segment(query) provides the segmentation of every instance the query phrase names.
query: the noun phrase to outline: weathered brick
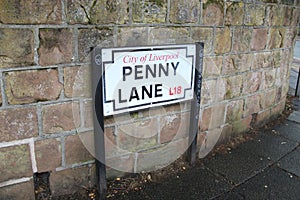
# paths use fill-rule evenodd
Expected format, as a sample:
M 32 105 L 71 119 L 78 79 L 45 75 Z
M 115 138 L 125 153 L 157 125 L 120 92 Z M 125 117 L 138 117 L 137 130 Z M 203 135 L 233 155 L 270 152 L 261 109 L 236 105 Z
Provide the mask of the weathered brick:
M 270 31 L 270 37 L 268 45 L 268 48 L 271 49 L 281 48 L 283 46 L 283 42 L 285 33 L 285 29 L 273 28 L 271 28 Z
M 118 24 L 124 24 L 128 22 L 129 16 L 129 0 L 115 1 L 117 0 L 98 0 L 90 9 L 90 22 L 93 24 L 109 24 L 113 23 Z
M 50 187 L 52 194 L 53 197 L 55 197 L 74 193 L 83 188 L 89 188 L 89 172 L 90 170 L 88 166 L 84 166 L 76 168 L 63 170 L 64 171 L 53 172 L 51 173 L 50 178 Z
M 142 152 L 138 154 L 137 165 L 137 172 L 148 171 L 153 171 L 169 165 L 177 159 L 184 154 L 188 147 L 188 139 L 182 139 L 174 141 L 173 141 L 167 145 L 165 145 L 157 149 L 151 149 L 147 151 Z
M 152 119 L 150 119 L 137 122 L 131 124 L 121 125 L 118 128 L 118 145 L 121 149 L 129 151 L 134 151 L 142 149 L 144 149 L 155 146 L 157 143 L 158 126 L 156 118 Z
M 199 138 L 203 137 L 204 139 L 200 141 L 202 143 L 198 143 L 199 148 L 200 146 L 199 153 L 199 158 L 203 158 L 211 152 L 217 143 L 222 133 L 222 128 L 216 128 L 218 129 L 211 130 L 201 134 L 205 134 L 204 135 L 199 137 Z
M 10 109 L 0 110 L 0 142 L 6 142 L 14 140 L 19 140 L 27 138 L 36 137 L 38 134 L 38 122 L 36 110 L 35 108 L 13 108 L 15 109 Z
M 267 7 L 268 12 L 266 13 L 268 13 L 267 20 L 267 24 L 270 26 L 279 26 L 283 25 L 284 17 L 283 13 L 284 13 L 283 7 L 279 5 L 271 5 Z
M 245 25 L 254 26 L 258 26 L 263 25 L 265 17 L 265 5 L 259 4 L 246 4 L 245 11 Z
M 121 46 L 132 46 L 143 45 L 147 45 L 148 40 L 147 37 L 147 32 L 148 28 L 144 27 L 131 28 L 125 27 L 126 28 L 121 28 L 118 33 L 118 45 Z
M 252 37 L 252 33 L 251 29 L 239 28 L 238 28 L 234 30 L 233 51 L 236 52 L 246 52 L 250 50 L 251 39 Z
M 275 83 L 276 79 L 276 69 L 269 69 L 271 70 L 267 70 L 263 72 L 262 83 L 263 88 L 266 89 L 273 87 Z
M 275 117 L 282 113 L 284 111 L 286 102 L 286 99 L 284 99 L 280 101 L 275 105 L 274 106 L 271 110 L 271 116 Z
M 120 155 L 115 157 L 109 158 L 106 159 L 106 166 L 110 168 L 108 168 L 108 173 L 113 170 L 117 170 L 119 171 L 133 173 L 134 171 L 135 159 L 135 155 L 133 154 L 127 154 L 125 155 Z
M 256 127 L 260 127 L 264 125 L 270 121 L 272 119 L 271 115 L 271 111 L 269 108 L 268 110 L 260 111 L 257 115 L 253 124 Z
M 0 0 L 0 22 L 7 24 L 41 24 L 45 23 L 50 24 L 60 24 L 62 19 L 62 13 L 61 4 L 60 0 L 49 1 L 47 0 L 36 1 L 32 2 L 33 1 L 19 0 L 12 1 L 6 0 Z
M 257 29 L 253 29 L 252 35 L 251 46 L 251 50 L 257 51 L 258 50 L 262 50 L 266 48 L 266 46 L 268 38 L 268 30 L 264 28 L 255 28 Z
M 68 67 L 64 68 L 64 88 L 65 96 L 68 97 L 72 98 L 77 97 L 91 97 L 91 83 L 90 70 L 88 66 L 83 66 L 79 67 Z
M 261 86 L 262 82 L 262 73 L 260 72 L 250 72 L 245 75 L 244 74 L 243 81 L 243 89 L 242 93 L 245 94 L 250 94 L 255 92 L 259 90 Z
M 275 104 L 276 90 L 277 89 L 272 89 L 268 91 L 263 92 L 265 93 L 260 94 L 260 106 L 262 110 L 266 110 L 265 109 L 269 108 Z
M 4 200 L 11 200 L 22 199 L 31 200 L 35 200 L 35 196 L 33 179 L 29 180 L 29 181 L 21 183 L 8 186 L 0 188 L 0 198 Z
M 133 22 L 142 23 L 164 23 L 166 22 L 167 10 L 167 0 L 157 0 L 159 1 L 148 0 L 142 1 L 138 0 L 134 0 L 132 3 L 132 14 Z
M 215 53 L 217 54 L 221 54 L 230 52 L 231 48 L 232 41 L 231 38 L 231 32 L 229 28 L 227 27 L 225 28 L 218 28 L 216 32 L 215 45 Z
M 66 164 L 69 165 L 80 163 L 88 161 L 93 160 L 93 158 L 91 154 L 86 148 L 78 135 L 72 135 L 65 138 L 65 154 Z
M 216 77 L 220 76 L 223 62 L 223 57 L 221 56 L 217 56 L 215 57 L 206 57 L 204 58 L 203 67 L 203 77 L 206 78 Z
M 245 72 L 250 70 L 252 64 L 253 56 L 252 54 L 236 54 L 238 55 L 233 55 L 225 56 L 224 60 L 224 64 L 222 68 L 222 74 L 226 75 L 235 74 L 242 72 Z
M 64 103 L 58 104 L 45 106 L 42 108 L 42 112 L 43 116 L 42 115 L 43 123 L 43 133 L 49 134 L 54 133 L 65 131 L 70 131 L 80 126 L 80 121 L 79 104 L 75 102 L 74 103 L 66 102 L 68 103 Z
M 86 61 L 90 62 L 89 53 L 90 55 L 91 49 L 92 48 L 93 48 L 99 45 L 99 46 L 104 47 L 109 47 L 113 46 L 114 42 L 113 41 L 113 30 L 109 28 L 98 28 L 94 29 L 79 29 L 78 32 L 78 48 L 79 60 L 82 61 Z
M 184 1 L 186 0 L 175 0 L 171 3 L 170 12 L 170 22 L 173 23 L 197 23 L 199 19 L 200 11 L 200 2 L 196 0 Z
M 263 52 L 261 53 L 255 53 L 253 57 L 253 63 L 251 69 L 254 70 L 263 68 L 272 67 L 272 61 L 271 59 L 273 58 L 271 54 L 271 52 Z
M 260 110 L 260 95 L 252 95 L 254 96 L 250 96 L 245 99 L 245 103 L 243 116 L 246 117 L 250 116 L 250 115 L 258 113 Z
M 297 34 L 297 29 L 295 28 L 288 28 L 286 29 L 285 30 L 285 34 L 283 42 L 283 48 L 288 48 L 293 47 L 293 43 Z
M 204 80 L 202 81 L 201 96 L 201 105 L 212 104 L 210 103 L 214 102 L 216 94 L 217 80 Z
M 196 42 L 204 42 L 204 54 L 209 54 L 213 53 L 213 28 L 194 27 L 191 27 L 191 35 L 192 39 Z
M 226 121 L 226 123 L 230 123 L 241 120 L 243 115 L 244 100 L 242 99 L 238 100 L 237 100 L 229 102 L 227 106 Z
M 5 74 L 7 100 L 9 104 L 23 104 L 49 100 L 54 100 L 58 98 L 60 94 L 62 88 L 62 84 L 59 82 L 57 70 L 51 70 L 31 70 L 25 71 L 9 72 Z
M 218 141 L 217 144 L 217 145 L 221 144 L 225 144 L 229 142 L 230 140 L 236 136 L 232 131 L 232 125 L 228 124 L 225 124 L 227 125 L 221 127 L 222 131 L 221 136 L 220 136 Z
M 291 26 L 295 27 L 298 26 L 299 22 L 300 11 L 299 8 L 295 8 L 293 9 L 293 13 L 292 17 L 293 17 L 291 21 Z
M 35 144 L 35 157 L 36 159 L 38 173 L 39 172 L 55 171 L 56 168 L 61 166 L 62 160 L 61 143 L 59 139 L 44 139 L 46 140 L 36 141 Z
M 0 182 L 2 182 L 7 181 L 11 179 L 15 179 L 32 176 L 33 172 L 32 171 L 31 161 L 30 154 L 30 150 L 28 145 L 21 145 L 17 146 L 14 146 L 2 148 L 0 148 L 0 174 L 1 172 Z
M 212 106 L 214 107 L 209 107 L 204 109 L 201 115 L 200 121 L 199 121 L 201 133 L 203 131 L 212 130 L 221 126 L 222 125 L 224 125 L 225 119 L 225 104 L 219 104 L 217 105 Z
M 204 1 L 203 4 L 203 12 L 202 23 L 205 25 L 223 25 L 224 21 L 224 13 L 223 8 L 224 10 L 224 5 L 223 1 Z
M 33 31 L 29 29 L 15 29 L 1 28 L 0 31 L 0 68 L 16 67 L 33 65 L 34 63 L 34 38 Z M 1 0 L 0 3 L 0 9 L 2 8 L 1 5 Z M 1 16 L 1 12 L 0 10 L 0 14 Z
M 284 19 L 283 25 L 286 26 L 290 26 L 292 22 L 293 16 L 293 8 L 289 7 L 285 7 L 284 10 L 284 17 L 283 21 Z
M 275 68 L 280 67 L 283 62 L 285 61 L 289 62 L 289 61 L 288 57 L 284 57 L 287 56 L 282 54 L 283 51 L 277 50 L 279 51 L 273 50 L 271 53 L 271 66 Z M 286 67 L 286 65 L 283 66 Z
M 84 127 L 89 128 L 93 127 L 93 102 L 91 101 L 84 101 Z M 106 122 L 105 124 L 107 124 Z
M 88 24 L 90 21 L 89 17 L 90 11 L 91 8 L 94 3 L 93 1 L 72 0 L 67 0 L 66 3 L 66 11 L 67 22 L 70 24 Z
M 242 2 L 228 2 L 230 3 L 225 3 L 227 4 L 225 20 L 225 24 L 228 25 L 241 25 L 243 24 L 244 8 L 244 3 Z
M 51 65 L 63 63 L 68 63 L 72 61 L 73 57 L 73 35 L 71 30 L 67 29 L 41 29 L 40 32 L 40 47 L 38 51 L 39 52 L 40 64 L 43 65 Z
M 188 133 L 189 129 L 189 113 L 185 113 L 183 114 L 178 114 L 168 115 L 161 118 L 160 123 L 161 127 L 160 136 L 160 143 L 165 143 L 170 142 L 173 140 L 177 140 L 177 139 L 186 137 Z
M 190 33 L 188 28 L 181 28 L 183 27 L 175 28 L 170 28 L 160 27 L 158 28 L 149 28 L 149 41 L 148 39 L 149 44 L 155 44 L 160 45 L 158 44 L 163 44 L 170 43 L 168 44 L 183 43 L 189 43 L 191 39 L 189 38 Z
M 252 115 L 251 115 L 247 117 L 242 119 L 242 120 L 235 122 L 232 124 L 232 132 L 236 134 L 247 132 L 251 127 Z
M 226 90 L 225 99 L 231 99 L 233 98 L 238 97 L 242 94 L 241 93 L 243 82 L 243 77 L 240 75 L 236 75 L 238 76 L 231 76 L 225 79 L 226 83 Z

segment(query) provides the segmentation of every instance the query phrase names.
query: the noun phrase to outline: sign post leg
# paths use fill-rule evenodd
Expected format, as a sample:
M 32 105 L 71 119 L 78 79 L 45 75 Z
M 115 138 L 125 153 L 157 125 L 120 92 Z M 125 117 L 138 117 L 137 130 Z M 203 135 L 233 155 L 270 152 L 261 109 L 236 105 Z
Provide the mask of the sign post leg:
M 97 184 L 98 194 L 98 200 L 104 200 L 106 196 L 107 185 L 106 176 L 105 154 L 104 131 L 104 125 L 103 104 L 103 100 L 102 96 L 103 92 L 102 85 L 102 75 L 103 73 L 101 63 L 101 49 L 96 47 L 92 52 L 92 80 L 92 90 L 94 110 L 93 109 L 94 123 L 94 139 L 95 151 L 96 163 L 95 161 L 96 167 Z
M 190 121 L 189 134 L 189 143 L 190 145 L 187 151 L 187 156 L 188 162 L 192 165 L 194 165 L 196 160 L 197 146 L 198 125 L 199 121 L 199 115 L 200 107 L 201 95 L 202 75 L 203 55 L 204 44 L 202 43 L 196 43 L 196 64 L 195 69 L 194 90 L 194 97 L 191 101 Z

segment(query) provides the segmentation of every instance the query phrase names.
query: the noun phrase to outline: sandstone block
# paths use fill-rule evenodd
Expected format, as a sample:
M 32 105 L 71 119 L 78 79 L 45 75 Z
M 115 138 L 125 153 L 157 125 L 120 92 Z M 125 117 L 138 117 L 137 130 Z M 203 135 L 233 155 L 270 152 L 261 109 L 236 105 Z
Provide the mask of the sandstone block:
M 80 67 L 68 67 L 64 68 L 64 88 L 65 96 L 70 98 L 79 97 L 91 97 L 91 83 L 90 70 L 88 66 L 82 66 Z
M 109 28 L 99 28 L 95 29 L 79 29 L 78 32 L 78 47 L 79 61 L 85 61 L 90 62 L 90 58 L 89 55 L 91 51 L 91 49 L 99 45 L 99 46 L 104 47 L 109 47 L 113 46 L 113 30 Z
M 68 29 L 41 29 L 40 32 L 40 47 L 38 51 L 39 52 L 40 62 L 41 65 L 51 65 L 63 63 L 68 63 L 72 61 L 73 59 L 73 33 Z
M 243 116 L 246 117 L 250 116 L 250 115 L 258 113 L 260 110 L 260 95 L 252 95 L 254 96 L 250 96 L 245 99 L 245 103 Z
M 203 77 L 205 78 L 209 78 L 216 77 L 220 76 L 223 62 L 223 57 L 221 56 L 217 56 L 215 57 L 204 57 L 203 66 Z
M 209 130 L 213 130 L 213 129 L 221 127 L 221 125 L 224 125 L 225 119 L 225 104 L 218 104 L 220 105 L 215 105 L 212 107 L 205 108 L 201 114 L 201 117 L 199 122 L 200 126 L 200 130 L 201 132 Z
M 251 50 L 257 51 L 258 50 L 262 50 L 266 48 L 266 46 L 268 38 L 268 30 L 264 28 L 256 28 L 258 29 L 253 29 L 251 43 Z
M 144 27 L 140 27 L 136 28 L 121 28 L 119 32 L 118 33 L 118 45 L 121 46 L 134 46 L 143 45 L 147 45 L 148 40 L 147 36 L 147 32 L 148 28 Z
M 200 2 L 196 0 L 184 1 L 186 0 L 175 0 L 171 3 L 170 12 L 170 22 L 173 23 L 196 23 L 199 21 L 200 9 Z
M 23 66 L 27 66 L 34 65 L 34 38 L 33 31 L 29 29 L 15 29 L 1 28 L 0 31 L 0 68 L 16 67 Z M 0 2 L 0 9 L 1 10 L 2 9 L 1 4 L 1 0 Z M 0 14 L 1 15 L 2 12 L 0 11 Z M 1 22 L 1 16 L 0 19 Z
M 216 128 L 218 129 L 211 130 L 201 134 L 205 134 L 203 135 L 198 138 L 203 138 L 198 144 L 199 147 L 200 145 L 199 154 L 199 158 L 203 158 L 211 152 L 216 145 L 222 133 L 222 128 Z
M 0 0 L 0 22 L 7 24 L 60 24 L 62 21 L 61 3 L 60 0 L 56 0 L 50 1 L 46 0 L 36 1 L 17 0 L 13 1 L 7 0 Z
M 89 189 L 89 170 L 90 170 L 88 166 L 84 166 L 76 168 L 63 170 L 64 171 L 53 172 L 51 173 L 50 178 L 50 187 L 52 194 L 53 197 L 60 196 L 68 194 L 71 194 L 76 192 L 84 187 Z
M 44 133 L 48 134 L 74 130 L 76 128 L 80 126 L 80 119 L 79 104 L 75 102 L 71 103 L 67 102 L 67 103 L 58 104 L 45 106 L 42 108 L 42 112 L 43 116 L 42 115 L 43 123 L 43 133 Z
M 135 159 L 135 155 L 133 154 L 127 154 L 125 155 L 121 155 L 109 158 L 106 159 L 106 163 L 108 171 L 108 173 L 109 173 L 114 170 L 115 170 L 132 173 L 134 172 Z
M 253 63 L 251 69 L 254 70 L 258 69 L 271 67 L 273 66 L 272 62 L 273 56 L 272 58 L 272 53 L 270 52 L 265 52 L 261 53 L 255 53 L 253 57 Z
M 262 85 L 264 88 L 265 89 L 267 89 L 273 87 L 275 85 L 276 77 L 276 69 L 269 69 L 271 70 L 267 70 L 263 72 L 263 78 L 262 76 L 263 80 Z
M 0 160 L 1 158 L 0 167 L 0 174 L 1 172 L 0 182 L 8 181 L 8 180 L 12 179 L 16 179 L 26 177 L 31 177 L 33 173 L 31 163 L 30 150 L 28 145 L 21 145 L 17 146 L 13 146 L 2 148 L 0 148 Z
M 263 25 L 265 17 L 265 5 L 257 4 L 246 4 L 245 11 L 245 25 L 254 26 L 258 26 Z
M 267 21 L 269 26 L 279 26 L 283 25 L 284 17 L 285 16 L 281 13 L 284 13 L 283 7 L 278 5 L 271 5 L 267 7 L 267 13 L 269 13 L 267 17 Z
M 245 72 L 250 70 L 252 64 L 253 56 L 252 54 L 236 54 L 238 55 L 233 55 L 225 56 L 224 60 L 224 64 L 222 70 L 222 74 L 226 75 L 235 74 L 242 72 Z
M 82 138 L 77 135 L 70 135 L 65 138 L 65 150 L 66 164 L 69 165 L 80 163 L 88 161 L 93 160 L 93 158 L 91 154 L 84 145 L 81 139 Z
M 246 52 L 250 50 L 250 47 L 252 35 L 252 31 L 249 29 L 242 28 L 238 28 L 234 30 L 233 50 L 235 52 Z
M 164 23 L 166 22 L 167 10 L 167 0 L 156 0 L 158 1 L 148 0 L 144 1 L 134 0 L 132 3 L 132 14 L 133 22 L 140 23 Z
M 281 48 L 284 40 L 285 33 L 285 29 L 273 28 L 271 28 L 270 31 L 270 39 L 268 44 L 268 48 L 271 49 Z
M 226 3 L 226 8 L 225 25 L 241 25 L 243 24 L 244 8 L 244 3 L 242 2 L 229 2 L 231 3 Z
M 295 26 L 294 27 L 298 26 L 299 20 L 300 12 L 298 8 L 294 8 L 293 11 L 293 16 L 292 14 L 293 18 L 291 20 L 291 26 Z
M 242 94 L 241 93 L 243 82 L 243 77 L 240 75 L 236 75 L 238 76 L 232 76 L 225 79 L 226 85 L 226 90 L 225 99 L 232 99 L 236 97 L 238 97 Z
M 25 182 L 8 186 L 0 188 L 0 195 L 1 199 L 10 200 L 18 199 L 35 200 L 34 184 L 32 179 L 29 181 Z
M 260 106 L 262 110 L 264 110 L 271 107 L 275 104 L 276 90 L 277 89 L 272 89 L 268 91 L 267 91 L 264 93 L 260 94 Z
M 196 27 L 191 27 L 191 35 L 192 39 L 196 42 L 203 42 L 204 44 L 204 54 L 209 54 L 213 53 L 213 29 L 211 28 L 206 28 L 200 27 L 202 28 Z
M 251 115 L 247 117 L 242 119 L 242 120 L 235 122 L 232 124 L 232 132 L 237 134 L 239 133 L 243 133 L 248 131 L 249 130 L 250 130 L 252 118 L 252 115 Z
M 226 27 L 227 28 L 218 28 L 216 32 L 215 45 L 215 50 L 214 50 L 216 54 L 221 54 L 230 52 L 231 48 L 232 41 L 231 36 L 231 31 L 230 29 Z
M 189 36 L 189 31 L 191 31 L 187 28 L 181 28 L 183 27 L 175 28 L 164 28 L 159 27 L 161 28 L 150 28 L 149 33 L 149 38 L 148 40 L 149 44 L 157 45 L 162 44 L 166 44 L 166 43 L 170 44 L 183 43 L 187 43 L 191 42 L 191 38 Z
M 28 138 L 35 137 L 38 135 L 38 122 L 36 110 L 35 108 L 16 108 L 14 109 L 5 109 L 0 111 L 0 142 L 6 142 L 14 140 L 19 140 Z
M 242 99 L 238 100 L 236 100 L 229 102 L 227 106 L 226 123 L 230 123 L 241 120 L 243 116 L 243 114 L 244 100 Z
M 218 25 L 222 26 L 224 22 L 224 13 L 223 8 L 224 10 L 224 5 L 223 1 L 204 1 L 203 4 L 203 14 L 202 23 L 205 25 Z
M 32 103 L 40 101 L 54 100 L 59 97 L 62 86 L 58 79 L 58 74 L 57 70 L 49 69 L 51 70 L 33 70 L 23 71 L 9 72 L 5 74 L 6 87 L 6 91 L 7 99 L 9 104 L 21 104 Z
M 57 167 L 60 167 L 62 163 L 62 158 L 61 143 L 59 139 L 44 139 L 46 140 L 36 141 L 35 144 L 35 154 L 38 172 L 48 172 L 55 171 Z
M 243 86 L 242 93 L 245 94 L 249 94 L 253 93 L 257 91 L 261 88 L 262 82 L 262 73 L 260 72 L 250 72 L 243 76 Z
M 93 106 L 94 106 L 92 101 L 84 101 L 84 127 L 88 128 L 92 128 L 93 126 Z M 105 124 L 107 124 L 106 121 Z
M 254 124 L 255 127 L 260 127 L 264 125 L 269 122 L 272 118 L 271 117 L 271 113 L 270 109 L 268 109 L 263 111 L 262 111 L 258 113 L 255 119 Z
M 217 94 L 217 79 L 212 79 L 214 80 L 204 80 L 202 81 L 201 96 L 201 105 L 211 104 L 211 103 L 215 101 L 215 98 Z

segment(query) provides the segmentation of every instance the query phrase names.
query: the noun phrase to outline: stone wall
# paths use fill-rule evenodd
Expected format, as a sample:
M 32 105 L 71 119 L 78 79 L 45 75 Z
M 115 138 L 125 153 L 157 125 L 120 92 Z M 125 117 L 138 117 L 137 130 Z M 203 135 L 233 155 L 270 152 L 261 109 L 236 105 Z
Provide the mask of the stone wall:
M 92 113 L 89 85 L 89 60 L 88 56 L 91 47 L 98 45 L 105 47 L 186 43 L 201 41 L 205 43 L 204 56 L 204 66 L 198 143 L 199 157 L 204 157 L 218 141 L 223 142 L 248 130 L 253 126 L 259 126 L 281 113 L 284 108 L 288 87 L 288 79 L 295 38 L 298 29 L 300 0 L 255 0 L 235 1 L 209 0 L 141 0 L 56 0 L 50 1 L 0 0 L 0 174 L 0 199 L 35 199 L 34 175 L 50 171 L 50 188 L 53 196 L 71 193 L 81 188 L 91 188 L 95 183 L 95 174 L 93 152 L 93 132 Z M 113 175 L 115 166 L 126 172 L 138 172 L 144 170 L 151 170 L 169 163 L 181 155 L 187 147 L 189 102 L 133 113 L 105 118 L 106 151 L 109 175 Z M 164 162 L 165 157 L 170 159 Z

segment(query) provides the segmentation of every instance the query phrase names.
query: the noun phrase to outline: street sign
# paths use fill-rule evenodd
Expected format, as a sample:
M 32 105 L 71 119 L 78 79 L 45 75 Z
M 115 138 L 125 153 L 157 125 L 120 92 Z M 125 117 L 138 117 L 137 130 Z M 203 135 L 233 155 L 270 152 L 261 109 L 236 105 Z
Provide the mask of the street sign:
M 106 116 L 158 106 L 176 103 L 193 99 L 194 87 L 194 83 L 196 52 L 196 44 L 183 44 L 181 45 L 151 46 L 116 48 L 101 48 L 101 55 L 95 55 L 95 62 L 102 66 L 103 76 L 102 80 L 103 88 L 103 108 L 104 116 Z

